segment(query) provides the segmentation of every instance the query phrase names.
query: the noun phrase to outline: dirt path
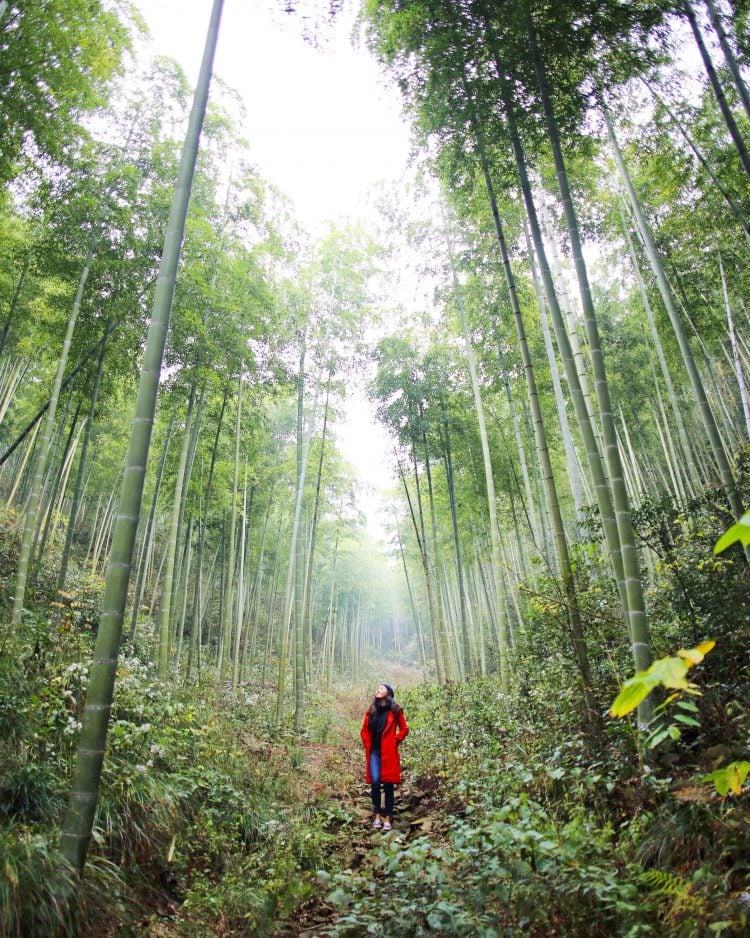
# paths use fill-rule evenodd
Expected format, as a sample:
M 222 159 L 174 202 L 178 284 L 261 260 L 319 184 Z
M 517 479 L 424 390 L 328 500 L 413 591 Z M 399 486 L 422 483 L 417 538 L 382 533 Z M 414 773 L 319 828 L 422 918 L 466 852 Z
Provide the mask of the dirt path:
M 368 856 L 388 839 L 397 838 L 402 842 L 425 833 L 437 832 L 442 811 L 437 780 L 430 778 L 412 776 L 406 769 L 403 783 L 397 787 L 393 831 L 389 833 L 373 830 L 369 789 L 364 780 L 364 756 L 359 734 L 363 710 L 361 698 L 340 695 L 333 702 L 333 708 L 341 733 L 334 743 L 303 743 L 304 762 L 301 771 L 310 799 L 317 799 L 318 805 L 331 803 L 330 820 L 326 830 L 335 837 L 332 853 L 340 870 L 356 870 L 367 861 Z M 334 920 L 335 910 L 326 902 L 325 893 L 319 894 L 297 909 L 293 921 L 281 923 L 273 933 L 274 938 L 318 938 Z

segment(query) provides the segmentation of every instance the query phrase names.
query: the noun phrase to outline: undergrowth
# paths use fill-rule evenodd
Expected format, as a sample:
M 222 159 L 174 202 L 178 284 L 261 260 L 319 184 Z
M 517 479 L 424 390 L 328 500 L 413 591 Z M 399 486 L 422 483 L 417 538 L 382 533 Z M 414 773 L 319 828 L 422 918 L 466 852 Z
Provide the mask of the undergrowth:
M 277 920 L 289 914 L 314 886 L 313 872 L 324 862 L 325 838 L 300 803 L 295 781 L 293 736 L 286 729 L 270 734 L 275 696 L 269 691 L 217 689 L 216 675 L 208 672 L 198 685 L 164 687 L 151 665 L 135 657 L 121 659 L 91 847 L 81 889 L 58 853 L 59 829 L 64 813 L 87 684 L 92 632 L 27 613 L 19 629 L 5 636 L 0 662 L 0 933 L 7 938 L 63 935 L 136 933 L 151 922 L 172 919 L 173 934 L 204 935 L 220 930 L 225 934 L 267 934 Z

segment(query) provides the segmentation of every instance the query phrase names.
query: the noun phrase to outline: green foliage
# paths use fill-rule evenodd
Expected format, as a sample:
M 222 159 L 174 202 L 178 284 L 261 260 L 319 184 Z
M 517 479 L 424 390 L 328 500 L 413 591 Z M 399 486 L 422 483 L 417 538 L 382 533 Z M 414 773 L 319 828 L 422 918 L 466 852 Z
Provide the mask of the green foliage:
M 706 775 L 703 780 L 713 782 L 718 793 L 723 796 L 727 795 L 730 791 L 736 795 L 740 795 L 745 781 L 750 771 L 750 762 L 743 760 L 731 763 Z
M 77 935 L 102 931 L 113 926 L 117 916 L 126 912 L 122 897 L 126 890 L 121 869 L 99 857 L 94 860 L 83 884 L 58 852 L 56 832 L 35 832 L 19 824 L 12 822 L 0 826 L 0 855 L 3 861 L 0 876 L 0 934 L 9 938 L 42 938 L 53 935 L 73 938 Z
M 5 653 L 0 658 L 0 715 L 4 721 L 0 742 L 0 872 L 1 934 L 11 936 L 72 935 L 130 928 L 143 917 L 144 907 L 164 910 L 179 895 L 198 934 L 211 933 L 219 917 L 263 935 L 311 892 L 309 872 L 321 866 L 330 835 L 298 802 L 289 760 L 282 750 L 273 755 L 266 737 L 272 700 L 245 692 L 228 704 L 209 684 L 197 698 L 195 689 L 168 691 L 158 682 L 152 666 L 131 657 L 120 668 L 92 849 L 83 891 L 77 890 L 56 847 L 89 670 L 75 659 L 89 656 L 91 633 L 27 615 L 17 633 L 5 637 Z M 46 660 L 43 670 L 37 665 L 40 653 Z
M 705 656 L 716 645 L 713 640 L 703 642 L 695 648 L 688 650 L 679 650 L 676 656 L 657 660 L 646 670 L 638 673 L 624 683 L 623 688 L 610 708 L 610 715 L 617 717 L 622 717 L 635 710 L 640 702 L 644 699 L 657 687 L 663 686 L 670 689 L 685 690 L 695 690 L 695 685 L 691 685 L 686 676 L 690 668 L 702 661 Z
M 719 539 L 714 546 L 714 554 L 720 554 L 733 544 L 739 541 L 746 547 L 750 544 L 750 512 L 746 512 L 744 516 L 728 529 Z
M 422 837 L 405 845 L 393 840 L 374 861 L 373 869 L 357 874 L 342 874 L 332 879 L 334 889 L 329 898 L 341 911 L 331 935 L 379 934 L 394 937 L 399 934 L 426 935 L 438 930 L 447 934 L 497 936 L 560 930 L 569 935 L 652 934 L 647 922 L 654 909 L 637 887 L 638 866 L 628 862 L 614 869 L 611 864 L 612 831 L 596 831 L 582 814 L 559 826 L 539 805 L 522 796 L 489 811 L 476 812 L 469 806 L 466 819 L 452 819 L 445 843 L 437 844 Z
M 0 164 L 0 181 L 5 182 L 19 170 L 16 162 L 23 155 L 32 160 L 39 157 L 56 160 L 63 158 L 71 140 L 81 132 L 80 120 L 82 113 L 100 107 L 106 98 L 109 80 L 120 67 L 129 39 L 127 26 L 106 4 L 84 0 L 42 0 L 32 5 L 10 1 L 0 20 L 0 111 L 3 120 L 0 126 L 3 148 Z

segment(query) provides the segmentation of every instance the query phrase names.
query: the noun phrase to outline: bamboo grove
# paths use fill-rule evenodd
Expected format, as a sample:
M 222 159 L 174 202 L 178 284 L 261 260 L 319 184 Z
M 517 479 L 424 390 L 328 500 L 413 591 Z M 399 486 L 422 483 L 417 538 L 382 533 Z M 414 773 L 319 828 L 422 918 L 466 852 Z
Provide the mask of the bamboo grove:
M 238 130 L 237 102 L 212 76 L 222 3 L 213 2 L 200 78 L 193 96 L 174 61 L 143 62 L 139 21 L 119 19 L 108 3 L 46 1 L 35 4 L 0 3 L 0 304 L 0 495 L 3 505 L 1 648 L 25 639 L 40 659 L 54 654 L 59 631 L 94 639 L 92 664 L 62 840 L 65 857 L 80 871 L 93 829 L 113 694 L 123 661 L 146 662 L 165 686 L 218 687 L 230 706 L 247 687 L 272 690 L 275 724 L 302 733 L 310 693 L 367 676 L 380 659 L 401 661 L 443 685 L 498 673 L 504 707 L 518 713 L 539 693 L 573 695 L 586 733 L 600 740 L 611 689 L 622 677 L 710 629 L 728 666 L 748 635 L 739 598 L 747 587 L 747 557 L 708 562 L 704 605 L 664 598 L 681 592 L 674 552 L 687 536 L 706 545 L 747 510 L 750 476 L 749 319 L 750 101 L 743 76 L 749 54 L 745 3 L 366 0 L 358 28 L 400 93 L 413 133 L 416 177 L 380 191 L 378 223 L 341 222 L 315 240 L 301 228 L 287 199 L 263 178 Z M 349 389 L 364 386 L 391 443 L 381 460 L 392 472 L 384 545 L 375 544 L 360 510 L 361 489 L 337 439 Z M 422 288 L 411 306 L 394 288 L 405 263 Z M 33 74 L 25 64 L 59 42 L 75 54 L 50 56 L 49 73 Z M 653 716 L 648 699 L 638 709 L 642 727 Z
M 602 601 L 620 622 L 620 647 L 630 647 L 635 670 L 646 669 L 654 655 L 646 591 L 654 592 L 665 553 L 647 535 L 655 504 L 671 505 L 676 515 L 714 491 L 728 526 L 746 510 L 748 424 L 746 314 L 743 296 L 747 178 L 744 166 L 747 90 L 732 47 L 742 48 L 744 13 L 707 7 L 708 23 L 687 4 L 406 3 L 369 3 L 363 16 L 366 39 L 400 90 L 422 160 L 422 220 L 409 233 L 417 253 L 428 250 L 438 283 L 440 321 L 430 328 L 380 342 L 376 390 L 381 416 L 397 433 L 402 452 L 399 469 L 428 600 L 423 616 L 433 646 L 438 677 L 456 679 L 499 667 L 504 691 L 529 678 L 512 663 L 535 645 L 530 609 L 558 606 L 561 628 L 553 642 L 575 669 L 593 733 L 600 727 L 596 688 L 603 678 L 600 639 L 592 657 L 581 611 L 591 598 L 580 592 L 592 560 L 580 551 L 596 526 L 605 579 L 617 588 Z M 443 502 L 443 531 L 435 523 L 437 497 Z M 694 42 L 696 55 L 677 57 L 682 44 Z M 652 718 L 647 700 L 638 712 L 643 726 Z M 489 405 L 496 415 L 494 429 L 484 415 Z

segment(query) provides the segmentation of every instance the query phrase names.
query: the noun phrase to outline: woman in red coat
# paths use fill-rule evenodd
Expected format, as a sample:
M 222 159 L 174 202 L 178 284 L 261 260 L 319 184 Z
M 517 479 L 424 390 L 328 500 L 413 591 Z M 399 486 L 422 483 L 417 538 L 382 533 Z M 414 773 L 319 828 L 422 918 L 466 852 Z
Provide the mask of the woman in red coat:
M 409 729 L 400 706 L 395 702 L 392 687 L 382 683 L 377 689 L 372 703 L 365 714 L 360 734 L 366 751 L 366 781 L 370 783 L 374 815 L 373 828 L 390 831 L 392 827 L 394 798 L 394 784 L 401 782 L 399 753 L 398 747 L 408 734 Z M 381 786 L 385 791 L 385 824 L 381 820 Z

